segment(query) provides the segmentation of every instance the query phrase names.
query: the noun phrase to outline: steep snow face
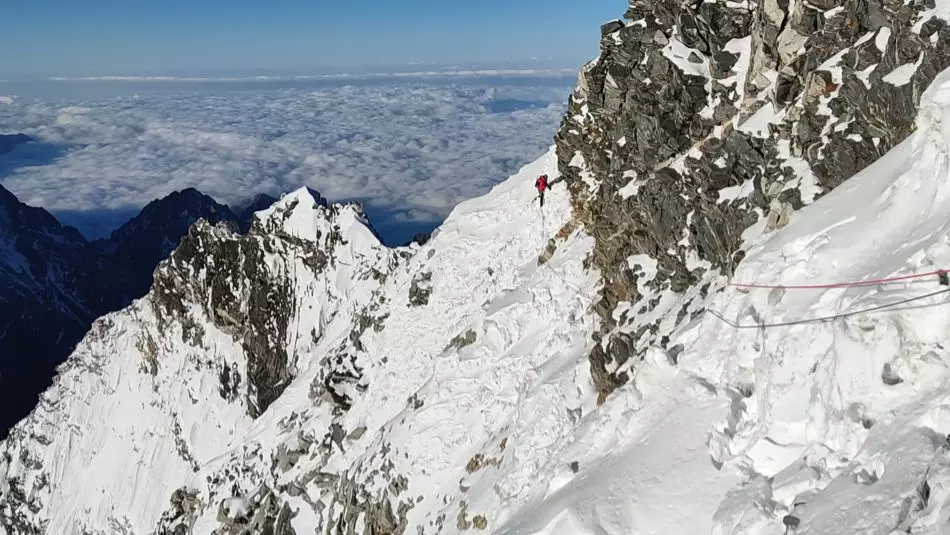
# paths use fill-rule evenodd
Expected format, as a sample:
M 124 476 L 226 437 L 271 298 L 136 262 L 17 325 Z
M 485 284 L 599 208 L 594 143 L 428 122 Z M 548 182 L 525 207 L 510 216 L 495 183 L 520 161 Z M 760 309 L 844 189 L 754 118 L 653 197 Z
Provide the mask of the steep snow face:
M 303 189 L 257 215 L 247 238 L 199 223 L 169 260 L 160 266 L 152 293 L 126 310 L 98 321 L 31 416 L 14 429 L 0 456 L 0 533 L 135 533 L 264 531 L 295 532 L 451 532 L 497 524 L 517 504 L 544 495 L 537 474 L 571 474 L 571 458 L 558 452 L 557 445 L 569 439 L 578 420 L 596 408 L 586 357 L 595 323 L 589 312 L 600 275 L 583 267 L 593 242 L 572 225 L 568 192 L 555 183 L 541 211 L 532 185 L 539 173 L 557 177 L 554 149 L 484 197 L 461 204 L 427 243 L 394 250 L 384 249 L 356 207 L 321 206 Z
M 744 499 L 724 503 L 717 516 L 722 529 L 745 532 L 773 524 L 787 511 L 800 523 L 798 533 L 931 533 L 946 529 L 950 421 L 946 416 L 950 401 L 947 391 L 949 356 L 945 341 L 950 322 L 947 293 L 927 296 L 948 289 L 933 276 L 895 284 L 821 290 L 755 290 L 745 293 L 730 289 L 715 298 L 709 307 L 740 323 L 779 323 L 884 307 L 878 311 L 834 320 L 768 328 L 731 330 L 709 316 L 681 337 L 687 348 L 681 361 L 690 372 L 717 379 L 721 387 L 744 393 L 734 401 L 731 414 L 710 437 L 712 455 L 720 462 L 745 467 L 753 476 L 749 484 L 733 493 Z M 755 243 L 734 279 L 772 285 L 864 280 L 938 270 L 950 264 L 950 183 L 950 71 L 942 72 L 922 97 L 916 132 L 887 155 L 818 202 L 793 216 L 786 230 L 755 237 L 760 228 L 750 229 L 745 238 Z M 722 347 L 712 352 L 689 350 L 715 341 Z M 750 501 L 772 504 L 774 511 L 751 509 Z
M 336 491 L 323 519 L 323 527 L 376 526 L 385 534 L 394 528 L 431 533 L 483 529 L 500 521 L 503 505 L 522 502 L 538 494 L 538 475 L 570 471 L 570 459 L 558 455 L 556 446 L 572 434 L 575 421 L 596 406 L 585 355 L 595 323 L 589 312 L 598 275 L 583 268 L 592 241 L 570 224 L 570 207 L 565 189 L 558 184 L 548 193 L 543 210 L 538 207 L 532 185 L 539 174 L 557 175 L 553 151 L 483 197 L 460 205 L 425 246 L 418 248 L 411 261 L 394 271 L 382 295 L 385 303 L 378 312 L 385 318 L 380 331 L 367 331 L 360 340 L 368 363 L 369 389 L 338 422 L 348 436 L 361 435 L 329 453 L 324 471 L 346 477 L 336 482 Z M 383 508 L 385 522 L 373 519 L 373 509 Z M 358 504 L 346 502 L 353 495 Z
M 591 534 L 652 533 L 775 534 L 792 534 L 944 533 L 950 520 L 950 449 L 946 438 L 950 432 L 949 353 L 945 337 L 950 325 L 947 288 L 930 276 L 895 283 L 824 289 L 749 289 L 728 286 L 701 303 L 707 311 L 675 332 L 666 351 L 655 346 L 631 372 L 633 379 L 573 430 L 571 439 L 558 446 L 578 458 L 581 475 L 555 486 L 557 490 L 527 504 L 495 533 Z M 923 95 L 915 134 L 871 166 L 813 204 L 792 214 L 787 227 L 766 233 L 764 220 L 744 233 L 748 253 L 732 281 L 765 285 L 800 285 L 859 281 L 935 271 L 950 264 L 950 71 L 944 71 Z M 668 311 L 698 303 L 694 295 L 665 293 L 654 296 Z M 722 287 L 720 278 L 710 274 L 702 283 Z M 650 274 L 649 262 L 631 259 Z M 542 472 L 537 478 L 557 481 L 558 477 Z M 822 322 L 816 318 L 854 313 Z M 711 312 L 741 327 L 732 327 Z

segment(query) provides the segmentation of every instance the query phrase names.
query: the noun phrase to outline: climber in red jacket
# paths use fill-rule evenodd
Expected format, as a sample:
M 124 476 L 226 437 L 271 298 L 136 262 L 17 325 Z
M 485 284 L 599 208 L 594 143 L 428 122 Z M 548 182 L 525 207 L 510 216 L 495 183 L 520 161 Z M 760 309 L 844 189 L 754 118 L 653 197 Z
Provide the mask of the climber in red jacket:
M 545 190 L 549 187 L 548 178 L 547 174 L 541 174 L 536 181 L 535 186 L 539 193 L 540 206 L 544 207 L 543 206 L 544 200 L 544 194 Z

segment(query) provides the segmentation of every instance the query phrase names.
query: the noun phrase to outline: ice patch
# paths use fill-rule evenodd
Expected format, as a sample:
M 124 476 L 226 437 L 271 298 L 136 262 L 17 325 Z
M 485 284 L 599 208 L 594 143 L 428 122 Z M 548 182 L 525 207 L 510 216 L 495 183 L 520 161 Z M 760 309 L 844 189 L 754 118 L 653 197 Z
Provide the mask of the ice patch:
M 822 190 L 818 179 L 814 174 L 807 161 L 799 157 L 793 156 L 790 149 L 790 144 L 788 140 L 780 140 L 777 146 L 780 158 L 784 159 L 783 167 L 790 168 L 797 179 L 785 185 L 784 190 L 795 188 L 799 190 L 802 202 L 807 205 L 812 203 Z
M 594 195 L 599 189 L 600 184 L 599 182 L 588 169 L 584 156 L 580 151 L 576 151 L 569 165 L 578 169 L 582 180 L 587 185 L 589 194 Z
M 873 64 L 860 71 L 855 71 L 854 74 L 864 85 L 867 89 L 871 89 L 870 77 L 871 73 L 875 70 L 878 64 Z
M 623 177 L 632 179 L 624 186 L 618 190 L 618 193 L 625 199 L 637 194 L 643 182 L 639 180 L 635 171 L 629 170 L 624 172 Z
M 767 102 L 762 106 L 746 120 L 737 126 L 737 130 L 749 133 L 760 138 L 766 138 L 770 135 L 768 126 L 777 116 L 774 108 L 771 102 Z
M 886 26 L 882 26 L 879 30 L 875 39 L 875 44 L 879 51 L 884 52 L 886 51 L 888 42 L 890 38 L 891 34 L 891 29 Z
M 720 82 L 724 85 L 734 84 L 737 94 L 735 103 L 740 104 L 743 102 L 745 93 L 745 84 L 751 62 L 751 45 L 752 37 L 748 36 L 743 38 L 734 38 L 727 42 L 723 48 L 726 51 L 737 55 L 738 58 L 731 70 L 734 75 L 727 78 Z
M 717 203 L 729 202 L 741 198 L 746 198 L 754 192 L 754 182 L 750 179 L 745 179 L 742 184 L 728 187 L 719 190 Z
M 882 77 L 882 81 L 886 82 L 897 87 L 905 85 L 911 81 L 922 61 L 923 57 L 923 53 L 922 52 L 914 63 L 908 63 L 897 67 L 888 74 Z
M 844 11 L 844 6 L 837 6 L 837 7 L 829 9 L 823 12 L 825 19 L 829 19 L 840 13 Z
M 663 55 L 666 57 L 685 74 L 709 79 L 711 77 L 708 65 L 703 54 L 699 51 L 687 46 L 674 36 L 670 38 L 669 42 L 662 50 Z M 691 57 L 699 60 L 698 62 L 692 61 Z

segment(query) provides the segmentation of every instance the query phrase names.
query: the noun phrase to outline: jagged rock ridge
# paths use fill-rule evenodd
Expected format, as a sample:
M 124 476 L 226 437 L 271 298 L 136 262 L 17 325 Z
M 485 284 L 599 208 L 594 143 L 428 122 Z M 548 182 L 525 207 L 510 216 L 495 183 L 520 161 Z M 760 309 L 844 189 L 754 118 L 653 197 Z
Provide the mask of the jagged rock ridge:
M 190 227 L 201 218 L 212 223 L 224 222 L 235 228 L 248 228 L 251 222 L 238 217 L 227 207 L 191 188 L 175 192 L 146 206 L 142 212 L 104 239 L 89 242 L 74 228 L 62 225 L 45 210 L 24 205 L 0 185 L 0 238 L 6 245 L 0 259 L 0 300 L 4 303 L 0 315 L 0 435 L 4 437 L 10 427 L 29 413 L 41 392 L 49 386 L 55 367 L 65 359 L 96 318 L 126 306 L 146 293 L 152 284 L 153 270 L 178 246 Z M 257 198 L 255 205 L 242 211 L 242 217 L 253 218 L 252 208 L 258 208 L 267 198 Z M 25 136 L 9 136 L 19 143 L 30 139 Z
M 115 264 L 123 281 L 124 291 L 129 300 L 140 297 L 151 287 L 154 268 L 178 247 L 181 239 L 200 218 L 214 225 L 220 222 L 232 225 L 236 229 L 246 225 L 226 206 L 192 188 L 171 193 L 166 197 L 151 202 L 136 216 L 111 233 L 110 237 L 94 241 L 95 246 Z
M 665 347 L 672 329 L 695 316 L 709 287 L 694 287 L 710 269 L 728 275 L 742 258 L 741 233 L 763 216 L 773 228 L 783 225 L 792 211 L 814 201 L 891 149 L 912 131 L 920 94 L 941 70 L 950 65 L 950 31 L 944 21 L 935 17 L 933 1 L 772 2 L 768 1 L 670 3 L 632 0 L 623 20 L 603 25 L 600 57 L 584 67 L 557 137 L 559 166 L 572 193 L 576 217 L 598 241 L 591 262 L 604 273 L 604 287 L 597 311 L 603 321 L 591 358 L 591 371 L 603 397 L 630 379 L 623 365 L 653 345 Z M 692 296 L 697 304 L 668 311 L 664 291 Z M 660 323 L 672 314 L 677 321 Z

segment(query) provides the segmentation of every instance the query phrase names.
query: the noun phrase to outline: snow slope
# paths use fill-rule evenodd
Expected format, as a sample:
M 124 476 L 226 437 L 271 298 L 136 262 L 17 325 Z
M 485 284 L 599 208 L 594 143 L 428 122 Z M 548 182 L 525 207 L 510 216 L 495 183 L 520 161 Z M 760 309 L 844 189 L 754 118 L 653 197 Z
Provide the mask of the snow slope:
M 725 289 L 706 302 L 707 308 L 747 328 L 732 328 L 709 312 L 682 329 L 670 342 L 670 354 L 657 350 L 636 367 L 634 381 L 614 394 L 591 420 L 574 431 L 581 466 L 591 470 L 530 507 L 498 533 L 786 533 L 786 524 L 799 527 L 796 533 L 948 533 L 950 404 L 946 333 L 950 327 L 947 292 L 883 310 L 822 322 L 761 328 L 754 325 L 813 319 L 917 298 L 945 289 L 934 276 L 895 284 L 819 290 Z M 922 98 L 917 132 L 882 159 L 811 206 L 795 213 L 787 228 L 765 235 L 764 220 L 746 232 L 749 253 L 733 277 L 735 282 L 777 285 L 832 283 L 932 271 L 948 265 L 950 253 L 950 72 L 942 73 Z
M 594 399 L 585 368 L 593 319 L 588 313 L 599 277 L 582 266 L 592 242 L 568 226 L 572 210 L 564 187 L 554 186 L 541 212 L 532 185 L 538 173 L 557 175 L 553 150 L 484 197 L 460 205 L 425 246 L 386 251 L 353 212 L 328 216 L 300 191 L 259 215 L 259 240 L 271 239 L 274 254 L 262 257 L 267 273 L 293 282 L 295 320 L 290 323 L 284 344 L 294 363 L 291 382 L 258 419 L 249 418 L 254 392 L 244 398 L 220 391 L 234 386 L 223 378 L 238 372 L 246 389 L 250 355 L 220 321 L 234 315 L 203 305 L 216 299 L 199 281 L 216 268 L 172 261 L 169 287 L 185 286 L 185 313 L 174 322 L 164 322 L 151 301 L 164 299 L 164 283 L 128 310 L 102 318 L 66 365 L 42 404 L 3 446 L 8 482 L 1 510 L 8 531 L 147 533 L 185 523 L 196 533 L 209 533 L 224 522 L 242 522 L 271 490 L 296 513 L 292 523 L 299 534 L 351 523 L 377 522 L 365 512 L 390 500 L 404 524 L 454 529 L 495 521 L 502 504 L 517 503 L 537 494 L 537 473 L 568 471 L 568 459 L 551 455 L 552 447 L 570 437 L 576 419 L 593 410 Z M 330 239 L 313 230 L 327 222 L 339 230 L 333 270 L 314 274 L 305 265 L 298 239 L 330 248 Z M 204 225 L 195 249 L 207 251 L 239 238 Z M 166 511 L 170 496 L 180 488 L 200 506 L 188 516 Z M 349 489 L 358 489 L 361 509 L 355 515 Z M 250 300 L 242 287 L 232 288 L 239 302 Z M 203 333 L 195 343 L 190 331 Z
M 484 196 L 459 205 L 426 245 L 390 250 L 381 246 L 356 205 L 323 207 L 302 189 L 261 214 L 247 239 L 200 224 L 160 272 L 151 296 L 97 322 L 35 412 L 0 447 L 0 533 L 459 533 L 483 531 L 499 535 L 731 534 L 832 533 L 948 533 L 950 486 L 950 408 L 947 295 L 934 276 L 892 284 L 813 290 L 736 288 L 714 272 L 684 294 L 645 294 L 672 317 L 685 306 L 694 319 L 643 360 L 626 364 L 634 379 L 598 405 L 588 363 L 600 274 L 584 266 L 593 242 L 573 221 L 567 192 L 557 181 L 540 211 L 532 185 L 537 174 L 558 177 L 553 150 Z M 732 281 L 779 285 L 851 281 L 931 271 L 950 264 L 950 73 L 944 72 L 922 96 L 917 132 L 875 164 L 799 212 L 781 229 L 766 233 L 764 220 L 746 231 L 747 253 Z M 913 299 L 903 304 L 823 322 L 810 320 Z M 649 277 L 657 263 L 639 254 L 627 260 Z
M 488 521 L 492 534 L 786 533 L 786 525 L 798 526 L 798 533 L 948 533 L 950 485 L 948 355 L 945 334 L 950 326 L 946 293 L 879 311 L 830 321 L 770 328 L 735 329 L 708 312 L 681 330 L 669 343 L 669 353 L 657 349 L 634 367 L 634 381 L 614 393 L 600 409 L 584 411 L 568 433 L 554 435 L 537 428 L 546 463 L 535 469 L 533 481 L 517 495 L 505 495 L 497 485 L 478 498 L 501 508 Z M 923 96 L 917 133 L 872 166 L 814 204 L 794 214 L 786 228 L 765 235 L 763 221 L 748 231 L 749 252 L 733 280 L 778 285 L 858 280 L 931 271 L 950 264 L 950 183 L 950 73 L 944 72 Z M 942 290 L 935 276 L 896 284 L 825 290 L 750 290 L 728 287 L 708 300 L 705 306 L 742 325 L 810 319 L 918 298 Z M 671 312 L 697 298 L 692 291 L 683 296 L 663 295 Z M 721 278 L 711 273 L 706 281 L 722 286 Z M 577 474 L 567 467 L 576 461 Z
M 784 511 L 801 502 L 791 513 L 802 522 L 798 533 L 887 533 L 899 528 L 921 533 L 947 529 L 946 496 L 946 478 L 948 419 L 946 332 L 950 324 L 946 293 L 873 312 L 831 321 L 762 329 L 729 329 L 709 315 L 682 336 L 682 343 L 693 348 L 717 344 L 714 352 L 686 350 L 681 360 L 684 370 L 714 380 L 721 389 L 745 390 L 748 396 L 735 401 L 729 421 L 723 421 L 710 440 L 714 458 L 749 469 L 757 477 L 741 492 Z M 811 206 L 796 213 L 785 230 L 757 237 L 755 227 L 745 235 L 753 244 L 734 280 L 764 284 L 793 284 L 863 280 L 931 271 L 948 266 L 950 253 L 950 72 L 944 71 L 922 96 L 916 133 L 871 166 Z M 709 305 L 741 323 L 784 322 L 850 312 L 922 297 L 942 289 L 935 276 L 896 284 L 824 290 L 726 290 Z M 744 525 L 738 532 L 753 532 L 752 526 L 766 523 L 746 505 L 720 509 L 720 526 Z M 765 485 L 759 476 L 775 478 Z

